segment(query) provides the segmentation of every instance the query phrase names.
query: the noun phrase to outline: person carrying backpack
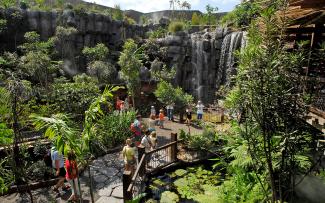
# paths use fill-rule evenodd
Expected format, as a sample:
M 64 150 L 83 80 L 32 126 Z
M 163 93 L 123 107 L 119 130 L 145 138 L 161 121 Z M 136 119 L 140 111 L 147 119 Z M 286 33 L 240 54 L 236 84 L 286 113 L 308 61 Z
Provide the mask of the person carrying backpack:
M 142 130 L 141 115 L 137 115 L 135 120 L 134 121 L 131 125 L 131 127 L 130 127 L 133 134 L 134 141 L 137 147 L 139 145 L 142 137 L 142 133 L 141 132 Z

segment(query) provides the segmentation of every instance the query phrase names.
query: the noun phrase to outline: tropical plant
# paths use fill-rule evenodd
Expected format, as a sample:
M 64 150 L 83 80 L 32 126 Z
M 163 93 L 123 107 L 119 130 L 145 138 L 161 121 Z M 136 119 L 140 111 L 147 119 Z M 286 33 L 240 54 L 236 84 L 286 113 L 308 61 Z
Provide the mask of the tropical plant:
M 87 67 L 89 75 L 94 76 L 98 79 L 99 82 L 105 83 L 110 82 L 111 79 L 116 70 L 113 64 L 108 61 L 108 57 L 109 51 L 107 47 L 103 44 L 101 43 L 99 44 L 98 44 L 94 47 L 85 47 L 82 51 L 82 52 L 86 57 L 88 61 Z
M 150 39 L 154 39 L 166 37 L 164 36 L 167 34 L 167 30 L 165 28 L 159 27 L 158 29 L 148 32 L 147 34 L 149 38 Z
M 8 8 L 16 6 L 16 0 L 2 0 L 0 4 L 0 8 L 1 7 L 5 9 L 9 9 Z
M 40 41 L 40 35 L 35 32 L 27 32 L 24 36 L 26 42 L 20 47 L 24 54 L 20 59 L 20 63 L 19 65 L 33 80 L 37 82 L 49 92 L 49 82 L 51 78 L 51 74 L 58 69 L 59 62 L 51 60 L 50 56 L 53 51 L 53 47 L 54 45 L 51 39 L 45 42 Z
M 170 23 L 168 27 L 168 31 L 172 33 L 174 33 L 179 32 L 184 30 L 185 26 L 184 22 L 178 21 L 174 21 Z
M 121 68 L 121 71 L 122 77 L 126 82 L 126 84 L 128 91 L 132 98 L 132 102 L 135 107 L 135 104 L 134 97 L 141 84 L 140 83 L 140 69 L 142 66 L 142 61 L 140 60 L 142 56 L 141 50 L 136 43 L 132 39 L 128 39 L 125 43 L 123 47 L 123 50 L 120 55 L 118 63 Z
M 99 146 L 100 151 L 97 149 L 96 151 L 99 151 L 104 152 L 113 147 L 124 143 L 124 142 L 127 138 L 132 136 L 132 132 L 129 130 L 130 126 L 130 125 L 134 120 L 136 115 L 136 111 L 120 112 L 116 111 L 114 112 L 106 115 L 98 121 L 98 123 L 95 128 L 97 136 L 96 143 L 94 143 L 94 146 Z M 96 150 L 94 149 L 91 151 L 95 151 Z
M 193 102 L 193 97 L 182 90 L 182 88 L 178 87 L 176 88 L 172 86 L 172 84 L 165 81 L 160 81 L 154 93 L 157 98 L 160 102 L 164 104 L 175 103 L 175 104 L 179 109 L 183 109 L 188 105 Z
M 202 20 L 200 15 L 198 15 L 195 11 L 192 15 L 191 21 L 191 25 L 200 25 Z
M 247 150 L 247 158 L 252 158 L 248 162 L 238 161 L 238 163 L 233 162 L 233 165 L 244 164 L 253 165 L 253 171 L 256 173 L 264 171 L 263 175 L 267 176 L 269 186 L 272 192 L 271 202 L 275 202 L 278 198 L 282 202 L 292 195 L 294 184 L 291 182 L 298 173 L 309 173 L 307 169 L 310 165 L 309 158 L 305 155 L 309 154 L 311 137 L 307 130 L 301 123 L 305 113 L 304 97 L 302 92 L 303 82 L 299 74 L 301 67 L 305 59 L 303 53 L 299 50 L 288 53 L 283 46 L 281 35 L 286 23 L 278 19 L 275 14 L 278 8 L 277 4 L 270 3 L 261 13 L 261 17 L 258 22 L 252 23 L 248 32 L 248 44 L 244 50 L 239 54 L 239 65 L 238 74 L 236 80 L 236 87 L 231 91 L 230 96 L 227 100 L 236 110 L 241 112 L 242 118 L 239 130 L 240 136 L 246 141 L 242 143 L 246 145 L 236 149 L 242 151 Z M 237 159 L 244 154 L 234 152 L 233 156 Z M 264 29 L 260 29 L 260 24 L 263 24 Z
M 175 67 L 169 68 L 164 64 L 161 70 L 152 70 L 151 72 L 153 80 L 154 79 L 158 81 L 167 81 L 171 82 L 175 77 L 176 73 L 176 69 Z
M 203 18 L 207 25 L 211 25 L 216 24 L 216 18 L 214 14 L 218 11 L 218 8 L 217 7 L 213 7 L 209 4 L 207 5 L 206 6 L 206 12 L 203 14 Z
M 95 80 L 88 76 L 84 74 L 78 75 L 73 78 L 74 82 L 64 81 L 60 78 L 56 79 L 52 85 L 53 90 L 51 93 L 51 100 L 56 106 L 60 106 L 61 110 L 67 113 L 71 113 L 78 118 L 86 111 L 91 103 L 99 94 L 99 89 Z
M 251 22 L 253 20 L 260 16 L 261 6 L 258 1 L 243 1 L 242 3 L 236 6 L 234 10 L 228 13 L 224 16 L 222 17 L 221 22 L 222 24 L 226 25 L 230 25 L 236 27 L 244 27 L 248 26 Z
M 114 5 L 113 11 L 112 12 L 112 16 L 114 20 L 118 20 L 123 21 L 124 19 L 124 14 L 122 10 L 121 9 L 120 5 Z

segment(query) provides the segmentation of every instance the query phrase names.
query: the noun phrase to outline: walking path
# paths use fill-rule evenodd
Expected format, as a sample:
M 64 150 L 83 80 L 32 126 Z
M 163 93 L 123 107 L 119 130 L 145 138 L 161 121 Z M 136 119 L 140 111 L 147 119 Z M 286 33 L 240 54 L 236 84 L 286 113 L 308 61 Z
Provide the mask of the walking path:
M 108 154 L 93 161 L 91 165 L 91 172 L 93 180 L 94 196 L 96 203 L 123 203 L 122 177 L 124 164 L 120 156 L 120 152 L 116 153 Z M 157 125 L 156 130 L 158 138 L 158 145 L 161 146 L 170 142 L 170 133 L 179 133 L 180 128 L 186 132 L 190 129 L 184 124 L 177 122 L 165 121 L 164 129 L 160 129 Z M 57 198 L 55 197 L 55 193 L 49 188 L 43 188 L 32 191 L 32 193 L 36 203 L 46 203 L 53 202 L 62 203 L 66 202 L 70 195 L 70 190 L 66 193 L 62 192 L 61 197 Z M 28 194 L 20 194 L 16 193 L 6 196 L 0 197 L 0 202 L 9 203 L 25 203 L 30 202 Z M 89 187 L 88 171 L 86 171 L 80 176 L 82 194 L 83 194 L 84 203 L 91 202 Z M 198 134 L 203 130 L 192 127 L 190 127 L 191 134 Z M 145 123 L 148 119 L 144 119 Z

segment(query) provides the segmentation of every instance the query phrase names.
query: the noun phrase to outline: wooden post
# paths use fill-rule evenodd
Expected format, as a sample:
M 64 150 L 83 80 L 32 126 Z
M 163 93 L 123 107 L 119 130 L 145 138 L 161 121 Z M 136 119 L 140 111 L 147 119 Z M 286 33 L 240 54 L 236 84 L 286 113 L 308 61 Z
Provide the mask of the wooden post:
M 132 172 L 130 171 L 124 171 L 123 176 L 123 197 L 124 203 L 125 203 L 130 200 L 132 200 L 132 192 L 129 192 L 127 191 L 132 179 L 132 175 L 131 177 Z
M 173 145 L 172 144 L 171 149 L 170 158 L 172 161 L 176 161 L 177 159 L 178 150 L 177 149 L 177 143 Z M 171 142 L 173 142 L 177 141 L 177 133 L 171 133 Z
M 137 148 L 138 148 L 138 162 L 139 164 L 142 157 L 144 153 L 145 155 L 145 147 L 144 146 L 140 144 Z
M 138 147 L 138 164 L 140 164 L 141 159 L 144 154 L 145 156 L 145 148 L 144 146 L 140 144 Z M 144 175 L 146 167 L 146 160 L 145 159 L 143 163 L 142 164 L 142 165 L 137 166 L 140 167 L 139 172 L 139 176 L 143 177 L 142 176 Z

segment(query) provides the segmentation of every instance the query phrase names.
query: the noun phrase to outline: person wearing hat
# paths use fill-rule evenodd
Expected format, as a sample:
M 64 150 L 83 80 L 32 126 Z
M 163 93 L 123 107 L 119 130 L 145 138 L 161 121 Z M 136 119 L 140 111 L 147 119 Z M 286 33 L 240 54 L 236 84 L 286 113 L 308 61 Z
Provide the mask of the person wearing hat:
M 197 109 L 197 119 L 200 120 L 203 118 L 203 110 L 204 106 L 200 100 L 199 100 L 196 107 Z

